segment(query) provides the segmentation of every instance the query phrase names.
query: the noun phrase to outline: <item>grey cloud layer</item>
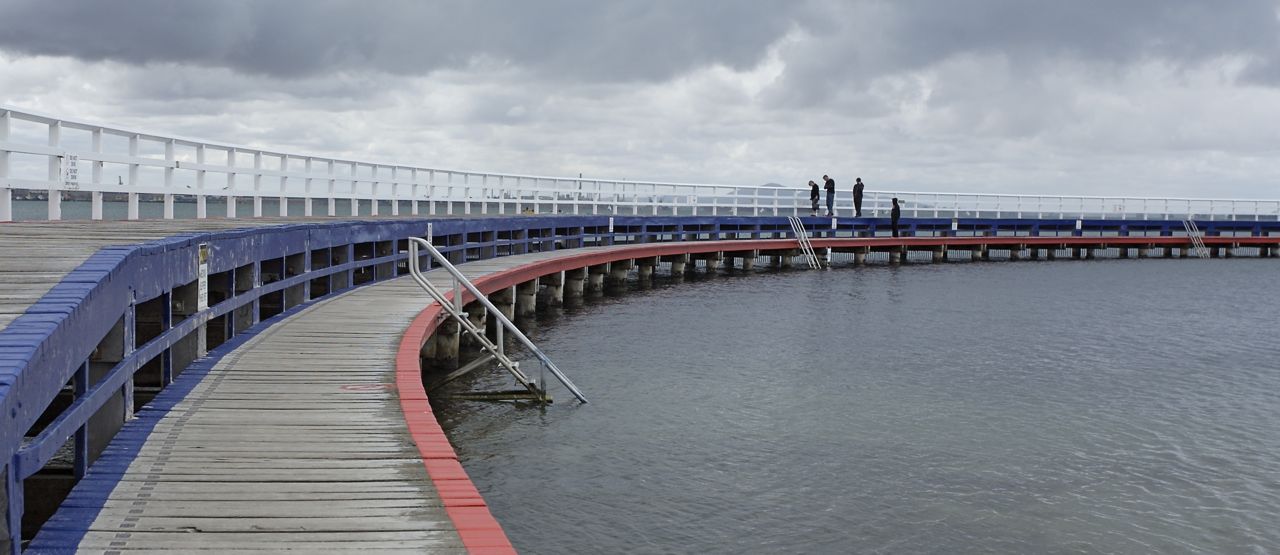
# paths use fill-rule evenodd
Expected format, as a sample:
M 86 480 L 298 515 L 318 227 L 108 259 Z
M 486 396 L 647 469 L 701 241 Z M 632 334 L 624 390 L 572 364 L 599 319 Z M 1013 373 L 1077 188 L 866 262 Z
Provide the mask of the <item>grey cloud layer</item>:
M 1124 0 L 1039 1 L 1007 0 L 931 1 L 751 0 L 619 2 L 559 0 L 532 2 L 386 0 L 375 2 L 300 0 L 196 2 L 141 0 L 127 2 L 8 0 L 0 3 L 0 48 L 28 54 L 66 55 L 88 60 L 111 60 L 136 64 L 167 62 L 228 68 L 240 72 L 293 78 L 336 69 L 383 71 L 398 74 L 424 74 L 440 68 L 462 68 L 482 60 L 543 69 L 564 78 L 615 81 L 665 79 L 696 67 L 720 63 L 738 69 L 754 66 L 777 40 L 796 29 L 821 40 L 794 54 L 791 77 L 811 87 L 920 67 L 962 53 L 1000 51 L 1022 60 L 1063 57 L 1122 62 L 1148 57 L 1193 61 L 1226 54 L 1246 54 L 1257 58 L 1257 77 L 1274 75 L 1280 46 L 1276 0 Z
M 655 80 L 713 62 L 740 68 L 754 64 L 770 44 L 787 29 L 796 4 L 780 0 L 744 2 L 729 1 L 584 2 L 563 0 L 531 2 L 416 1 L 344 2 L 331 0 L 188 2 L 145 0 L 128 2 L 13 0 L 0 4 L 0 47 L 29 54 L 66 55 L 88 60 L 111 60 L 137 64 L 168 62 L 230 68 L 239 72 L 294 77 L 338 69 L 371 70 L 402 74 L 424 74 L 440 68 L 462 68 L 481 59 L 539 67 L 578 79 Z

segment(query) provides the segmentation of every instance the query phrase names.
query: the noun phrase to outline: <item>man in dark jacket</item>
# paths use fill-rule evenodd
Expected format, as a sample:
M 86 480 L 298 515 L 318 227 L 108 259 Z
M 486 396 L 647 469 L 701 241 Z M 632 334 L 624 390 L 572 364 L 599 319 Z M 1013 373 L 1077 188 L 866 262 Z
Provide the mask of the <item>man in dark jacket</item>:
M 853 199 L 855 211 L 855 217 L 860 218 L 862 217 L 862 205 L 864 186 L 860 178 L 857 178 L 854 186 L 853 187 Z
M 833 210 L 835 190 L 835 181 L 825 174 L 823 177 L 825 183 L 827 210 L 827 216 L 829 217 L 834 216 Z
M 814 181 L 810 180 L 808 183 L 811 188 L 810 194 L 811 206 L 811 216 L 816 216 L 819 209 L 820 196 L 819 187 Z
M 896 238 L 899 237 L 899 229 L 898 229 L 901 212 L 897 197 L 892 198 L 891 221 L 892 236 Z

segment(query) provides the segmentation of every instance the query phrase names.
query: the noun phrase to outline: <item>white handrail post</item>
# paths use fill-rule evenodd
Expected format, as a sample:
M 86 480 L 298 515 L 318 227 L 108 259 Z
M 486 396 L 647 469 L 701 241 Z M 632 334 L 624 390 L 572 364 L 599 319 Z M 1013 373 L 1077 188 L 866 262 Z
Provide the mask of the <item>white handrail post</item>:
M 174 180 L 174 166 L 176 158 L 175 149 L 175 142 L 172 138 L 165 140 L 165 154 L 166 166 L 164 172 L 164 188 L 165 192 L 163 196 L 163 219 L 174 219 L 174 196 L 173 192 Z
M 312 178 L 313 166 L 313 157 L 308 156 L 305 160 L 305 172 L 307 176 L 304 181 L 304 190 L 303 194 L 304 200 L 304 217 L 313 217 L 312 192 L 314 179 Z
M 129 184 L 130 190 L 127 196 L 127 220 L 135 220 L 139 219 L 139 196 L 137 191 L 139 184 L 139 165 L 136 160 L 139 154 L 139 136 L 136 134 L 131 134 L 129 138 L 129 155 L 131 159 L 129 166 Z
M 398 166 L 392 166 L 392 173 L 391 215 L 395 216 L 399 216 L 399 205 L 400 173 Z
M 326 160 L 328 180 L 327 189 L 327 215 L 331 217 L 336 216 L 337 201 L 336 194 L 335 160 Z
M 0 222 L 13 221 L 13 200 L 12 189 L 8 180 L 9 176 L 10 156 L 9 151 L 0 149 Z M 10 137 L 11 121 L 12 117 L 10 111 L 0 111 L 0 143 L 7 143 Z
M 52 152 L 48 155 L 47 178 L 48 184 L 47 203 L 48 209 L 47 220 L 61 220 L 61 155 Z M 61 142 L 61 121 L 55 121 L 48 124 L 48 146 L 56 152 Z
M 351 180 L 350 215 L 354 217 L 359 215 L 358 180 L 358 174 L 359 165 L 353 161 L 350 165 L 351 173 Z
M 371 216 L 379 216 L 379 190 L 381 184 L 379 180 L 380 175 L 380 166 L 376 165 L 371 166 L 372 179 L 370 196 L 371 202 Z
M 419 203 L 420 189 L 420 185 L 418 181 L 418 170 L 415 168 L 410 168 L 410 176 L 411 188 L 410 190 L 411 202 L 410 206 L 411 210 L 411 215 L 416 216 L 420 215 L 420 207 Z
M 254 153 L 254 177 L 253 186 L 254 190 L 253 197 L 253 218 L 263 218 L 263 209 L 262 186 L 263 176 L 262 172 L 263 166 L 263 153 L 260 151 Z
M 236 199 L 234 195 L 236 182 L 236 175 L 235 168 L 237 152 L 236 148 L 227 148 L 226 164 L 227 168 L 225 189 L 226 193 L 224 197 L 226 204 L 225 214 L 228 219 L 236 219 Z
M 91 194 L 91 220 L 99 220 L 103 219 L 103 193 L 99 190 L 102 180 L 103 166 L 103 162 L 99 160 L 92 160 L 91 179 L 95 189 Z M 91 133 L 91 147 L 95 155 L 100 155 L 102 152 L 102 128 L 95 128 Z
M 207 200 L 204 194 L 206 175 L 206 171 L 204 168 L 206 161 L 206 148 L 204 144 L 196 144 L 196 154 L 197 164 L 199 168 L 196 172 L 196 216 L 199 220 L 207 218 Z
M 283 217 L 288 217 L 288 179 L 287 175 L 290 157 L 288 154 L 282 154 L 280 162 L 280 170 L 281 174 L 278 179 L 279 188 L 278 201 L 278 216 Z

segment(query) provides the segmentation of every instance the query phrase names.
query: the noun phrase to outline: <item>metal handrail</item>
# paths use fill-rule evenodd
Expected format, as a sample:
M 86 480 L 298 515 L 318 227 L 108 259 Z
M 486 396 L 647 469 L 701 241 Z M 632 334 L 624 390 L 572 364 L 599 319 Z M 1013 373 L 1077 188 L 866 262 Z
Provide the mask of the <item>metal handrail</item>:
M 1210 257 L 1210 254 L 1202 238 L 1202 233 L 1199 229 L 1195 221 L 1189 219 L 1182 222 L 1197 254 L 1202 259 Z
M 550 359 L 547 355 L 530 340 L 468 279 L 437 249 L 428 241 L 421 238 L 409 237 L 409 258 L 408 263 L 411 276 L 421 286 L 439 303 L 453 314 L 461 301 L 461 289 L 455 289 L 452 304 L 447 300 L 444 295 L 427 280 L 420 267 L 419 247 L 425 248 L 439 266 L 445 269 L 452 277 L 458 286 L 467 290 L 487 311 L 489 315 L 496 318 L 502 328 L 507 330 L 537 358 L 544 368 L 554 376 L 582 403 L 589 403 L 584 394 Z M 492 350 L 491 354 L 499 358 L 500 364 L 505 357 L 500 350 Z M 513 363 L 507 370 L 515 368 Z M 514 371 L 520 376 L 518 368 Z
M 804 226 L 803 221 L 798 217 L 793 216 L 788 218 L 792 228 L 797 237 L 797 241 L 803 254 L 811 269 L 821 269 L 821 264 L 809 240 L 807 231 Z

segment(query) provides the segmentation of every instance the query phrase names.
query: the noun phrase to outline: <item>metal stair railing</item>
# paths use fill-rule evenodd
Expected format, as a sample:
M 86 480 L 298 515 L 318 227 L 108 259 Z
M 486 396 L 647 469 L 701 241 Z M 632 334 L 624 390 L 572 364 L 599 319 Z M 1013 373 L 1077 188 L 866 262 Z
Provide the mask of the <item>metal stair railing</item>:
M 788 220 L 796 237 L 801 250 L 805 257 L 808 264 L 811 269 L 820 269 L 822 265 L 820 260 L 815 253 L 802 220 L 798 217 L 794 216 L 789 216 Z
M 1190 238 L 1197 255 L 1201 258 L 1209 258 L 1210 254 L 1202 238 L 1203 235 L 1194 220 L 1188 219 L 1183 221 L 1184 227 L 1187 233 Z
M 572 381 L 484 295 L 444 255 L 429 242 L 420 238 L 410 237 L 408 266 L 413 279 L 495 360 L 540 401 L 546 403 L 549 399 L 546 395 L 545 380 L 536 381 L 530 378 L 505 354 L 503 346 L 503 331 L 508 331 L 538 359 L 544 369 L 548 371 L 582 403 L 588 403 L 586 397 Z M 497 319 L 497 341 L 490 341 L 483 330 L 470 321 L 463 309 L 462 298 L 464 290 L 470 292 L 492 318 Z M 453 294 L 451 300 L 426 278 L 420 267 L 419 248 L 425 248 L 439 266 L 449 273 L 453 281 Z

